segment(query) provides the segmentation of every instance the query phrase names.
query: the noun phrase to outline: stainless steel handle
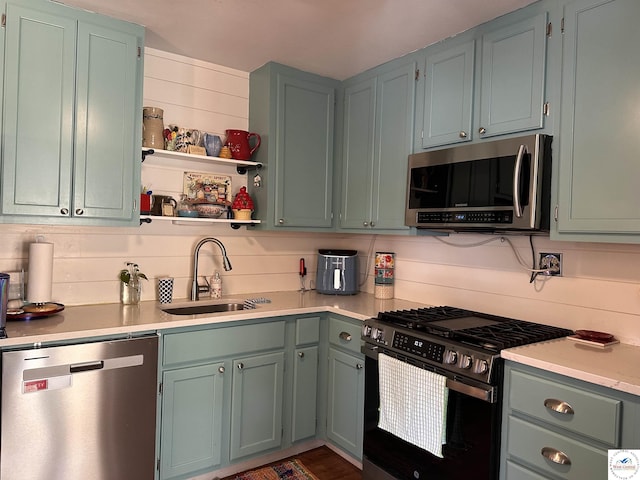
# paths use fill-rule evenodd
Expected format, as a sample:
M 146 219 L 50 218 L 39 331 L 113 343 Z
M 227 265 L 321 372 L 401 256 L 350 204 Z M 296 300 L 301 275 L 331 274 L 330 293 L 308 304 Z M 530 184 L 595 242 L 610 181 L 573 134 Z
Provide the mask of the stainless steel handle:
M 370 223 L 370 227 L 375 227 L 375 224 L 372 220 Z
M 361 364 L 356 364 L 355 367 L 358 371 L 359 370 L 363 369 L 363 365 Z
M 75 212 L 76 215 L 83 215 L 84 213 L 83 209 L 76 209 Z
M 486 133 L 486 129 L 484 127 L 480 127 L 478 131 L 480 133 L 478 134 L 484 135 Z
M 460 131 L 459 133 L 459 137 L 462 138 L 467 138 L 467 133 L 464 131 Z
M 278 220 L 278 224 L 283 225 L 285 222 L 286 221 L 282 218 Z
M 298 357 L 303 358 L 304 358 L 304 352 L 300 351 L 299 353 L 298 351 Z
M 368 227 L 369 225 L 370 224 L 366 221 L 364 221 L 363 224 L 364 227 Z
M 496 403 L 495 392 L 494 386 L 487 389 L 485 389 L 473 386 L 451 379 L 447 379 L 446 384 L 447 388 L 471 397 L 491 403 Z
M 522 209 L 520 203 L 520 192 L 519 183 L 521 172 L 522 161 L 524 156 L 527 152 L 527 149 L 525 145 L 520 145 L 516 159 L 514 168 L 513 181 L 513 205 L 516 217 L 521 218 L 522 216 Z
M 242 370 L 244 368 L 244 364 L 241 362 L 237 364 L 237 368 L 240 370 Z
M 62 208 L 60 211 L 61 214 L 64 215 L 68 215 L 69 211 L 67 208 Z
M 348 332 L 344 332 L 344 331 L 339 334 L 339 338 L 342 340 L 347 341 L 351 341 L 352 337 L 351 336 Z
M 77 373 L 87 371 L 99 370 L 104 368 L 104 361 L 92 361 L 94 362 L 89 362 L 77 364 L 70 365 L 69 369 L 70 373 Z
M 559 400 L 557 399 L 549 398 L 544 400 L 544 406 L 548 409 L 562 414 L 573 415 L 575 412 L 571 405 L 564 401 Z
M 220 366 L 218 369 L 219 373 L 221 373 L 221 374 L 225 372 L 225 368 L 224 366 Z
M 569 457 L 563 452 L 558 450 L 551 447 L 543 447 L 541 450 L 541 455 L 552 462 L 561 465 L 571 465 L 571 461 Z

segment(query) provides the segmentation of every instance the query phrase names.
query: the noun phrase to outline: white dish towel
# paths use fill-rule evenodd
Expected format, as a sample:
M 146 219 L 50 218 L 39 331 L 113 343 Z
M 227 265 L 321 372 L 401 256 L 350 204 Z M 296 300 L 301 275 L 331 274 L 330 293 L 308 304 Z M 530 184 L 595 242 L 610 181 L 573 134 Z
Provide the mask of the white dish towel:
M 378 427 L 443 459 L 442 445 L 446 443 L 446 421 L 448 394 L 446 383 L 446 377 L 417 367 L 383 354 L 378 354 L 380 407 Z

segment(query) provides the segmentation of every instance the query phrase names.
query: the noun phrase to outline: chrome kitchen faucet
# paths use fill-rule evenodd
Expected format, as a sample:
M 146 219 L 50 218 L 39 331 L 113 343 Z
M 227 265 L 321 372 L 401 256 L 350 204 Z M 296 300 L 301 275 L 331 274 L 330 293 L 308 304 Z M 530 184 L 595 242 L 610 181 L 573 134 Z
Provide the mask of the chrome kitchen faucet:
M 209 242 L 217 244 L 220 248 L 222 253 L 223 267 L 225 271 L 230 271 L 232 268 L 230 261 L 227 255 L 225 247 L 221 241 L 213 237 L 206 237 L 199 241 L 195 247 L 194 252 L 193 277 L 191 296 L 191 300 L 195 301 L 199 300 L 199 294 L 208 291 L 209 286 L 202 286 L 198 284 L 198 269 L 199 253 L 202 246 Z

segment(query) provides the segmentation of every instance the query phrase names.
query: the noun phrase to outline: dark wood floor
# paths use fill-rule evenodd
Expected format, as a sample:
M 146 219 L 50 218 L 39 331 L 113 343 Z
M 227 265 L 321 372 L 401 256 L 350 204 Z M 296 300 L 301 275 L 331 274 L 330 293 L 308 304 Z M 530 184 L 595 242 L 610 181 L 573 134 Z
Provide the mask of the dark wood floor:
M 290 459 L 296 458 L 300 460 L 305 466 L 309 470 L 320 480 L 362 480 L 362 475 L 359 469 L 327 447 L 323 446 L 312 450 L 298 454 Z M 223 478 L 222 480 L 233 480 L 235 475 Z M 273 463 L 279 463 L 285 460 Z

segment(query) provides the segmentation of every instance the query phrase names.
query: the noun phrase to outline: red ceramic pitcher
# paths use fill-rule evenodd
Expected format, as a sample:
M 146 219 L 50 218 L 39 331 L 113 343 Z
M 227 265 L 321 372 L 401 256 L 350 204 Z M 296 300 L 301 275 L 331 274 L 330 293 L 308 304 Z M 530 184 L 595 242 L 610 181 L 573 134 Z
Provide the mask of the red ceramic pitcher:
M 226 144 L 232 152 L 232 157 L 237 160 L 251 160 L 251 156 L 260 145 L 260 135 L 241 130 L 229 129 L 225 131 L 227 136 L 226 140 Z M 251 137 L 254 137 L 255 145 L 251 149 L 250 142 Z

